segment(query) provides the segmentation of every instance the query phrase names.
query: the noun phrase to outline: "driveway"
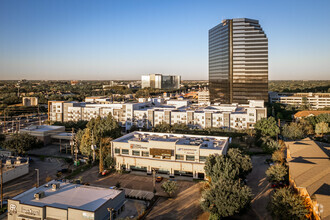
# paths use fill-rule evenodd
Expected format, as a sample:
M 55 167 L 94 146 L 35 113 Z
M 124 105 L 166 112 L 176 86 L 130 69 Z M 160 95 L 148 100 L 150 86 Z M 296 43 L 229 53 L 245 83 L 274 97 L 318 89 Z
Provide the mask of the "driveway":
M 258 155 L 256 156 L 252 156 L 251 158 L 253 166 L 252 172 L 247 176 L 247 183 L 248 185 L 252 190 L 253 197 L 252 198 L 251 207 L 255 214 L 258 219 L 263 220 L 268 220 L 272 219 L 266 208 L 269 202 L 270 197 L 270 193 L 272 190 L 269 183 L 266 179 L 266 177 L 265 173 L 269 166 L 269 165 L 264 163 L 266 159 L 270 158 L 270 156 L 268 155 Z

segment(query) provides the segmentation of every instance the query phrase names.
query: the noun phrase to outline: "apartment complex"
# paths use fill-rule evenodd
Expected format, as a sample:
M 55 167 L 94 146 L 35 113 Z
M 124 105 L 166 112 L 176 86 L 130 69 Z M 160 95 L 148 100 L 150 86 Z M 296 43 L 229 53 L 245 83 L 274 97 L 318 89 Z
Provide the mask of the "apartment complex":
M 151 128 L 160 123 L 164 122 L 172 125 L 177 123 L 180 124 L 185 124 L 191 127 L 200 128 L 210 128 L 214 127 L 219 128 L 241 129 L 252 128 L 257 121 L 262 118 L 267 117 L 267 111 L 262 100 L 250 100 L 248 105 L 228 104 L 204 106 L 192 105 L 186 100 L 168 100 L 165 104 L 163 99 L 157 98 L 146 102 L 138 103 L 121 103 L 105 104 L 89 103 L 67 102 L 49 101 L 49 120 L 65 122 L 70 121 L 89 120 L 98 116 L 105 117 L 110 114 L 114 117 L 125 130 L 129 130 L 134 125 L 140 128 Z
M 269 95 L 269 99 L 271 103 L 278 103 L 287 104 L 295 106 L 308 105 L 312 108 L 314 109 L 318 109 L 328 107 L 330 107 L 330 93 L 284 93 L 270 92 Z
M 114 140 L 113 140 L 111 144 L 113 156 L 116 160 L 116 169 L 133 170 L 142 171 L 150 174 L 154 169 L 158 173 L 166 174 L 172 177 L 179 175 L 189 176 L 194 178 L 205 179 L 205 173 L 204 168 L 206 159 L 209 155 L 214 154 L 221 155 L 226 154 L 228 146 L 228 137 L 203 136 L 191 135 L 145 132 L 138 132 L 136 131 Z
M 181 80 L 181 76 L 177 75 L 170 75 L 154 74 L 150 74 L 148 75 L 142 75 L 141 80 L 142 89 L 143 88 L 149 88 L 147 87 L 158 89 L 178 89 L 180 88 Z
M 211 101 L 213 103 L 217 102 L 224 103 L 235 103 L 246 104 L 250 100 L 261 100 L 268 101 L 268 39 L 261 27 L 258 20 L 243 18 L 238 18 L 234 19 L 225 19 L 218 25 L 209 30 L 209 85 Z
M 210 94 L 208 90 L 202 90 L 198 92 L 198 104 L 201 105 L 208 105 L 212 104 L 210 102 Z
M 75 184 L 56 181 L 52 181 L 37 188 L 33 188 L 8 200 L 8 220 L 25 219 L 57 219 L 66 220 L 87 219 L 100 220 L 109 219 L 110 215 L 108 208 L 113 208 L 112 220 L 124 210 L 125 198 L 125 191 Z
M 285 142 L 287 149 L 287 159 L 289 170 L 289 176 L 290 184 L 297 190 L 300 195 L 307 197 L 307 200 L 313 209 L 313 215 L 312 219 L 330 219 L 330 170 L 329 151 L 330 145 L 323 143 L 314 141 L 308 138 L 298 141 Z

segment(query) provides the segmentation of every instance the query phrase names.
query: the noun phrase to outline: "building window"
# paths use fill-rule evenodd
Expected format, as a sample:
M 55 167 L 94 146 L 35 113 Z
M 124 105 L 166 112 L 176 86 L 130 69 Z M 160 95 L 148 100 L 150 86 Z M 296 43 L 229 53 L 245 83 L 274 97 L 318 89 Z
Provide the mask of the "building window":
M 140 151 L 137 151 L 133 150 L 132 153 L 132 155 L 136 156 L 140 156 Z
M 187 155 L 186 156 L 186 161 L 195 161 L 195 156 Z
M 149 157 L 149 152 L 147 151 L 142 151 L 142 156 L 145 157 Z
M 120 154 L 120 149 L 119 148 L 115 148 L 115 152 L 116 154 Z
M 253 113 L 249 113 L 249 116 L 254 116 L 254 114 Z
M 182 155 L 176 154 L 176 155 L 175 159 L 178 160 L 184 160 L 184 155 Z
M 129 154 L 129 150 L 127 149 L 122 149 L 122 154 L 124 154 L 128 155 Z
M 199 158 L 200 162 L 206 162 L 207 157 L 205 156 L 200 156 Z

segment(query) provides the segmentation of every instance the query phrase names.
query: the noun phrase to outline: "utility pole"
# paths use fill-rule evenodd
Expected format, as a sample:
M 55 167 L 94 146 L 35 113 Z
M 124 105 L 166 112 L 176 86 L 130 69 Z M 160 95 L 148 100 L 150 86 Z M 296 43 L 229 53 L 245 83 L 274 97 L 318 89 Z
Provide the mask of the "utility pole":
M 41 125 L 40 114 L 39 107 L 39 103 L 38 106 L 38 113 L 39 125 Z
M 35 169 L 37 172 L 37 184 L 36 188 L 40 187 L 39 186 L 39 169 Z
M 4 132 L 2 133 L 7 133 L 6 126 L 6 110 L 4 110 Z
M 2 158 L 0 161 L 0 165 L 1 169 L 0 167 L 1 171 L 0 170 L 1 173 L 1 210 L 3 207 L 3 173 L 2 162 Z
M 74 138 L 74 128 L 72 128 L 71 139 L 70 143 L 71 147 L 71 154 L 73 158 L 73 152 Z

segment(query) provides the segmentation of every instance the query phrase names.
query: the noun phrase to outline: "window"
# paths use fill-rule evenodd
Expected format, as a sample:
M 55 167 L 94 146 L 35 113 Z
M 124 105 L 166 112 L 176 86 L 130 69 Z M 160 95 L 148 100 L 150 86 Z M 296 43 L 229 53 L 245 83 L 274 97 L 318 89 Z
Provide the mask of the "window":
M 115 148 L 115 152 L 116 154 L 120 154 L 120 149 L 119 148 Z
M 124 154 L 128 155 L 129 154 L 129 150 L 127 149 L 122 149 L 122 154 Z
M 207 158 L 206 156 L 200 156 L 199 158 L 200 162 L 205 162 Z
M 147 151 L 142 151 L 142 156 L 145 157 L 149 157 L 149 152 Z
M 184 155 L 182 155 L 176 154 L 176 155 L 175 159 L 178 160 L 184 160 Z
M 195 156 L 186 155 L 186 160 L 189 161 L 195 161 Z
M 249 116 L 254 116 L 254 114 L 253 113 L 249 113 Z
M 136 156 L 140 156 L 140 151 L 133 150 L 132 153 L 132 155 Z

